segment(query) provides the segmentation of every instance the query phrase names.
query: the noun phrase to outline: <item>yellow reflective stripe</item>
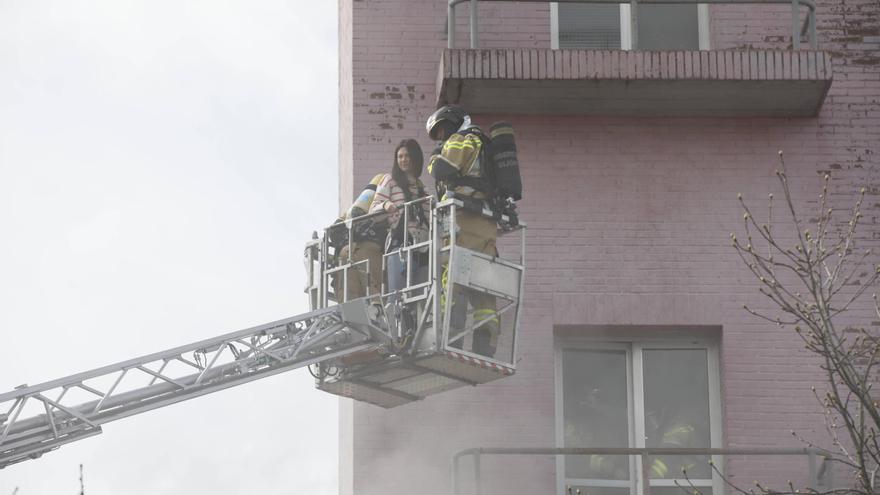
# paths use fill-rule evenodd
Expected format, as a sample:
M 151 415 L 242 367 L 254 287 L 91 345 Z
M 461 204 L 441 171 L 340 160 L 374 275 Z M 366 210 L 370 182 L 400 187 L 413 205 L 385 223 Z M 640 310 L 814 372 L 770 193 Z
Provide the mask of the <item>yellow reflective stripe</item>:
M 671 429 L 664 433 L 662 437 L 662 442 L 683 446 L 688 443 L 694 433 L 694 427 L 687 425 L 689 426 L 679 426 Z
M 387 173 L 381 173 L 374 176 L 374 177 L 369 183 L 369 184 L 378 186 L 382 181 Z
M 668 431 L 667 434 L 682 434 L 680 433 L 688 434 L 693 432 L 694 428 L 691 426 L 679 426 Z
M 489 309 L 476 309 L 474 312 L 474 320 L 478 322 L 488 320 L 498 323 L 499 322 L 496 311 Z
M 448 288 L 448 265 L 443 267 L 443 272 L 441 278 L 441 288 L 442 286 L 440 301 L 440 305 L 441 309 L 445 314 L 446 300 L 446 295 Z
M 652 464 L 651 469 L 652 473 L 653 473 L 658 477 L 662 478 L 666 476 L 668 472 L 668 468 L 666 464 L 661 459 L 655 459 Z
M 478 149 L 482 146 L 482 142 L 480 138 L 472 134 L 466 136 L 454 135 L 447 140 L 444 144 L 444 148 L 460 148 L 469 147 Z
M 458 149 L 471 148 L 476 149 L 480 146 L 471 142 L 463 141 L 464 142 L 452 143 L 448 143 L 444 148 L 453 149 Z
M 461 139 L 460 136 L 452 136 L 444 145 L 441 155 L 437 156 L 435 154 L 435 159 L 442 158 L 448 163 L 463 173 L 466 173 L 468 169 L 477 158 L 481 147 L 480 139 L 475 140 L 469 138 Z
M 501 324 L 496 311 L 492 309 L 475 309 L 473 314 L 474 322 L 481 322 L 485 320 L 498 324 Z M 440 304 L 441 310 L 445 312 L 446 302 L 446 295 L 448 291 L 448 265 L 443 267 L 443 271 L 441 277 L 441 286 L 442 288 L 440 298 Z

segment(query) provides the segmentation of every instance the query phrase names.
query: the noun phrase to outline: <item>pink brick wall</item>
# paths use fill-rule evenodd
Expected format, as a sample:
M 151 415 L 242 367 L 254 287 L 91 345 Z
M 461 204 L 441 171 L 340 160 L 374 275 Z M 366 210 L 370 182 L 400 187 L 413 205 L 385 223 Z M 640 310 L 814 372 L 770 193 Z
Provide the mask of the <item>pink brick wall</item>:
M 880 7 L 875 0 L 819 1 L 820 48 L 833 52 L 836 77 L 819 119 L 664 119 L 505 117 L 516 126 L 526 193 L 519 210 L 529 224 L 527 296 L 520 346 L 522 359 L 516 376 L 485 386 L 454 391 L 388 411 L 360 403 L 353 404 L 349 435 L 341 440 L 352 451 L 351 486 L 357 495 L 397 493 L 449 494 L 449 457 L 454 450 L 477 446 L 554 446 L 553 328 L 568 308 L 559 308 L 561 293 L 588 298 L 614 294 L 650 303 L 632 305 L 632 318 L 651 321 L 650 301 L 665 297 L 704 297 L 714 324 L 722 327 L 722 392 L 725 446 L 799 446 L 788 431 L 795 429 L 822 440 L 821 419 L 808 387 L 823 384 L 820 373 L 795 336 L 750 317 L 741 308 L 744 303 L 762 307 L 755 285 L 729 246 L 728 234 L 739 229 L 741 215 L 735 195 L 740 192 L 754 204 L 762 204 L 773 183 L 777 149 L 784 149 L 799 204 L 814 207 L 821 173 L 831 172 L 834 200 L 847 207 L 857 186 L 868 186 L 862 247 L 880 246 Z M 352 55 L 351 84 L 341 82 L 341 133 L 350 131 L 354 189 L 389 166 L 394 145 L 402 138 L 416 137 L 427 153 L 434 147 L 424 133 L 423 120 L 433 109 L 437 64 L 444 45 L 445 2 L 424 0 L 340 0 L 343 12 L 351 12 L 351 25 L 341 16 L 341 31 L 349 29 Z M 712 6 L 713 48 L 784 48 L 789 27 L 789 8 Z M 516 3 L 485 3 L 480 7 L 482 47 L 549 47 L 548 6 Z M 490 493 L 552 493 L 556 466 L 552 458 L 485 460 L 486 477 L 494 481 Z M 732 459 L 728 468 L 741 480 L 786 478 L 794 461 L 757 459 Z M 459 46 L 466 46 L 467 24 L 459 23 Z M 487 125 L 500 116 L 478 115 L 476 121 Z M 467 5 L 460 6 L 459 20 L 467 18 Z M 340 197 L 350 197 L 354 193 L 345 185 Z

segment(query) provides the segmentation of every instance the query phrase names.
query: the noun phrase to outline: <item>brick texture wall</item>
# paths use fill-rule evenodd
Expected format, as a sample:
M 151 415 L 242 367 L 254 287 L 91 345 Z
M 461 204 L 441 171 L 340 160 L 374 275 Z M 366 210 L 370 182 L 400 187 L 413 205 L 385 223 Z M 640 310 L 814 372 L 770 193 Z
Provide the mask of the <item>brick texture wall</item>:
M 655 321 L 655 302 L 665 297 L 691 298 L 711 307 L 699 309 L 721 328 L 721 367 L 725 446 L 801 446 L 790 431 L 823 441 L 822 416 L 809 388 L 824 383 L 816 362 L 792 333 L 774 328 L 742 311 L 743 304 L 768 308 L 729 244 L 728 234 L 741 228 L 737 192 L 763 213 L 767 192 L 776 191 L 777 150 L 783 148 L 798 207 L 814 209 L 823 173 L 831 173 L 832 200 L 840 209 L 850 206 L 859 187 L 868 188 L 860 247 L 880 246 L 880 6 L 875 0 L 818 0 L 819 48 L 832 52 L 835 80 L 818 119 L 655 119 L 503 116 L 516 126 L 526 191 L 519 210 L 529 225 L 525 314 L 520 343 L 521 359 L 516 376 L 477 388 L 460 389 L 392 410 L 345 402 L 342 492 L 363 495 L 396 493 L 449 494 L 449 462 L 452 451 L 475 446 L 554 446 L 554 325 L 559 325 L 566 294 L 584 298 L 617 296 L 632 303 L 627 319 Z M 434 147 L 425 134 L 423 121 L 433 111 L 438 60 L 444 44 L 446 2 L 431 0 L 341 0 L 340 52 L 351 54 L 351 67 L 341 69 L 340 124 L 342 148 L 342 202 L 377 172 L 390 170 L 393 148 L 400 139 L 415 137 L 427 153 Z M 712 46 L 716 49 L 788 47 L 790 7 L 752 6 L 712 6 Z M 549 47 L 549 6 L 541 3 L 481 3 L 481 45 L 485 47 Z M 493 482 L 486 493 L 553 493 L 556 463 L 550 458 L 499 458 L 483 461 L 484 478 Z M 737 480 L 785 480 L 791 472 L 804 473 L 804 460 L 733 458 L 727 467 Z M 853 310 L 851 322 L 875 327 L 866 302 Z M 467 44 L 466 5 L 459 7 L 459 47 Z M 477 122 L 488 125 L 502 115 L 476 115 Z M 667 323 L 685 322 L 687 315 L 663 315 Z

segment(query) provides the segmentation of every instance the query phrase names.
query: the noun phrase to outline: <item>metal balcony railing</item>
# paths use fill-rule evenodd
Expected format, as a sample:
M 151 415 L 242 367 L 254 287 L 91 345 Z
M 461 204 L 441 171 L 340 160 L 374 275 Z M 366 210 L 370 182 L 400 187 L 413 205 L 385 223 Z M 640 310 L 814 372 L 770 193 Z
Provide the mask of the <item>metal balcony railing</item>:
M 631 9 L 631 24 L 632 50 L 638 49 L 638 4 L 791 4 L 792 20 L 791 33 L 793 49 L 798 50 L 801 44 L 801 36 L 808 34 L 809 45 L 811 49 L 817 49 L 816 26 L 816 8 L 814 0 L 554 0 L 561 3 L 629 4 Z M 455 45 L 455 31 L 456 23 L 455 8 L 459 3 L 470 2 L 470 48 L 479 48 L 479 35 L 477 10 L 478 0 L 448 0 L 448 48 L 453 49 Z M 550 3 L 551 0 L 482 0 L 486 1 L 502 1 Z M 800 7 L 805 7 L 809 10 L 801 26 L 800 23 Z
M 641 458 L 642 474 L 639 484 L 641 495 L 650 495 L 651 483 L 644 483 L 649 477 L 648 469 L 650 456 L 719 456 L 721 462 L 713 460 L 717 469 L 723 473 L 723 461 L 725 456 L 806 456 L 808 463 L 808 484 L 807 488 L 816 492 L 830 489 L 832 484 L 831 461 L 826 452 L 815 448 L 487 448 L 467 448 L 455 453 L 451 459 L 453 495 L 465 495 L 462 491 L 462 478 L 460 472 L 460 462 L 463 457 L 472 456 L 474 469 L 473 495 L 482 495 L 481 457 L 488 455 L 505 455 L 534 456 L 538 455 L 569 456 L 605 455 L 610 456 L 636 456 Z M 681 477 L 681 486 L 688 487 L 688 481 Z

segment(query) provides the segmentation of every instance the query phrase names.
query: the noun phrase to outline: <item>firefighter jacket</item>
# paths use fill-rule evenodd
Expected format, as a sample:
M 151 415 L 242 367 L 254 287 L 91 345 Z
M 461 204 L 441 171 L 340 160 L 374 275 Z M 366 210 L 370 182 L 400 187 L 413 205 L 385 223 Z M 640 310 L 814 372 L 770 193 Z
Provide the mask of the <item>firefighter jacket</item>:
M 429 160 L 427 170 L 437 181 L 441 199 L 449 191 L 453 191 L 455 196 L 479 199 L 488 199 L 491 195 L 492 190 L 488 167 L 488 160 L 486 151 L 488 139 L 475 125 L 464 130 L 460 130 L 449 137 Z
M 335 224 L 350 220 L 368 213 L 378 187 L 389 174 L 382 173 L 374 176 L 350 207 L 336 220 Z M 352 222 L 351 229 L 353 242 L 370 241 L 382 244 L 387 236 L 387 225 L 369 220 Z M 343 225 L 331 229 L 331 242 L 341 245 L 348 241 L 348 229 Z
M 382 173 L 374 176 L 357 198 L 347 212 L 343 216 L 345 220 L 366 214 L 369 210 L 378 187 L 386 177 L 389 174 Z

